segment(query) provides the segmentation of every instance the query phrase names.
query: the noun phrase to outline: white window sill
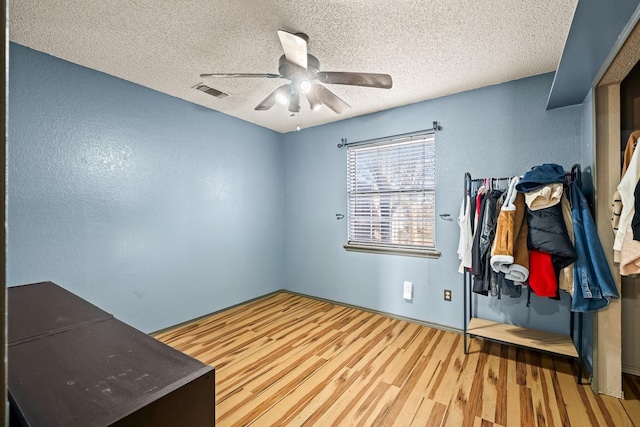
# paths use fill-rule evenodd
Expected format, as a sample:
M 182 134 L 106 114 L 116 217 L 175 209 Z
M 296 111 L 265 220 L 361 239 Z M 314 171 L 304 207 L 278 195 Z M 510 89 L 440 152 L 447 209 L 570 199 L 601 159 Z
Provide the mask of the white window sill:
M 438 258 L 442 255 L 440 252 L 433 250 L 427 250 L 403 248 L 390 247 L 355 244 L 343 244 L 344 249 L 348 251 L 383 254 L 431 258 Z

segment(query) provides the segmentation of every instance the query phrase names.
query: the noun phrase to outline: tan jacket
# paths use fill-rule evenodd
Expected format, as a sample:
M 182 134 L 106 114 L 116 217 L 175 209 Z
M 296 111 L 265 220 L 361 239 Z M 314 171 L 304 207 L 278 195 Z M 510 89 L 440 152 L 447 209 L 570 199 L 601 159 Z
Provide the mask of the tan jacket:
M 526 207 L 524 199 L 524 194 L 518 192 L 513 203 L 513 208 L 510 206 L 503 206 L 498 218 L 495 238 L 493 250 L 490 262 L 494 271 L 505 273 L 505 278 L 518 282 L 524 282 L 529 277 L 529 251 L 527 245 L 528 225 L 525 219 L 525 211 Z

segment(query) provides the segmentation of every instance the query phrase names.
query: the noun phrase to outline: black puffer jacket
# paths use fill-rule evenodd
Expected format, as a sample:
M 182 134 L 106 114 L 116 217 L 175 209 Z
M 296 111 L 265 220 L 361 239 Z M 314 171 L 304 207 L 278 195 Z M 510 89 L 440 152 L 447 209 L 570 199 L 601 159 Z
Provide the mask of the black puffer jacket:
M 572 263 L 576 260 L 576 252 L 574 247 L 569 238 L 568 233 L 563 218 L 561 204 L 557 204 L 550 207 L 538 210 L 531 210 L 527 207 L 526 214 L 526 218 L 529 228 L 529 232 L 527 242 L 529 248 L 534 249 L 551 254 L 554 267 L 556 272 Z

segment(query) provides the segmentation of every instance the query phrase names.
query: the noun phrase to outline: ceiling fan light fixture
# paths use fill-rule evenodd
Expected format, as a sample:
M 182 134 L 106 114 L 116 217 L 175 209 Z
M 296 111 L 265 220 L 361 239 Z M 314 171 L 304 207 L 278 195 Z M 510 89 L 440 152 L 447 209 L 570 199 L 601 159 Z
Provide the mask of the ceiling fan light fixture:
M 321 108 L 323 104 L 322 103 L 314 91 L 310 91 L 310 92 L 306 94 L 307 99 L 309 103 L 310 109 L 313 111 L 317 111 Z
M 290 92 L 287 86 L 283 86 L 276 91 L 275 98 L 276 102 L 281 105 L 285 105 L 289 102 L 289 98 Z
M 305 78 L 298 83 L 298 88 L 300 92 L 305 94 L 309 92 L 311 88 L 311 82 Z
M 292 91 L 290 95 L 289 102 L 289 106 L 288 108 L 290 112 L 297 113 L 300 111 L 300 97 L 298 92 Z

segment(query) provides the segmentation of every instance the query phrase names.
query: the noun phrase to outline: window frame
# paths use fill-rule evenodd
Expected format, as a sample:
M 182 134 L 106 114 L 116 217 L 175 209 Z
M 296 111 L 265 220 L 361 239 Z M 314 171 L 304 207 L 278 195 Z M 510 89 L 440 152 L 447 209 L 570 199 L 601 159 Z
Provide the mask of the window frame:
M 435 148 L 436 140 L 435 131 L 431 130 L 366 141 L 359 143 L 348 144 L 347 151 L 347 243 L 342 246 L 348 251 L 389 254 L 432 258 L 439 258 L 441 254 L 436 248 L 436 185 L 435 181 L 436 171 L 436 159 Z M 355 184 L 352 180 L 356 178 L 358 172 L 353 172 L 353 176 L 349 169 L 350 165 L 351 151 L 375 148 L 377 146 L 381 148 L 425 140 L 425 144 L 433 145 L 425 148 L 432 151 L 431 157 L 425 153 L 425 166 L 424 177 L 433 176 L 433 186 L 423 183 L 420 191 L 413 189 L 409 192 L 432 192 L 433 205 L 432 217 L 426 219 L 431 221 L 433 231 L 431 236 L 434 246 L 428 246 L 367 242 L 351 241 L 352 221 L 351 215 L 352 209 L 352 188 Z M 401 189 L 397 191 L 385 191 L 379 193 L 394 194 L 402 194 L 407 189 Z

